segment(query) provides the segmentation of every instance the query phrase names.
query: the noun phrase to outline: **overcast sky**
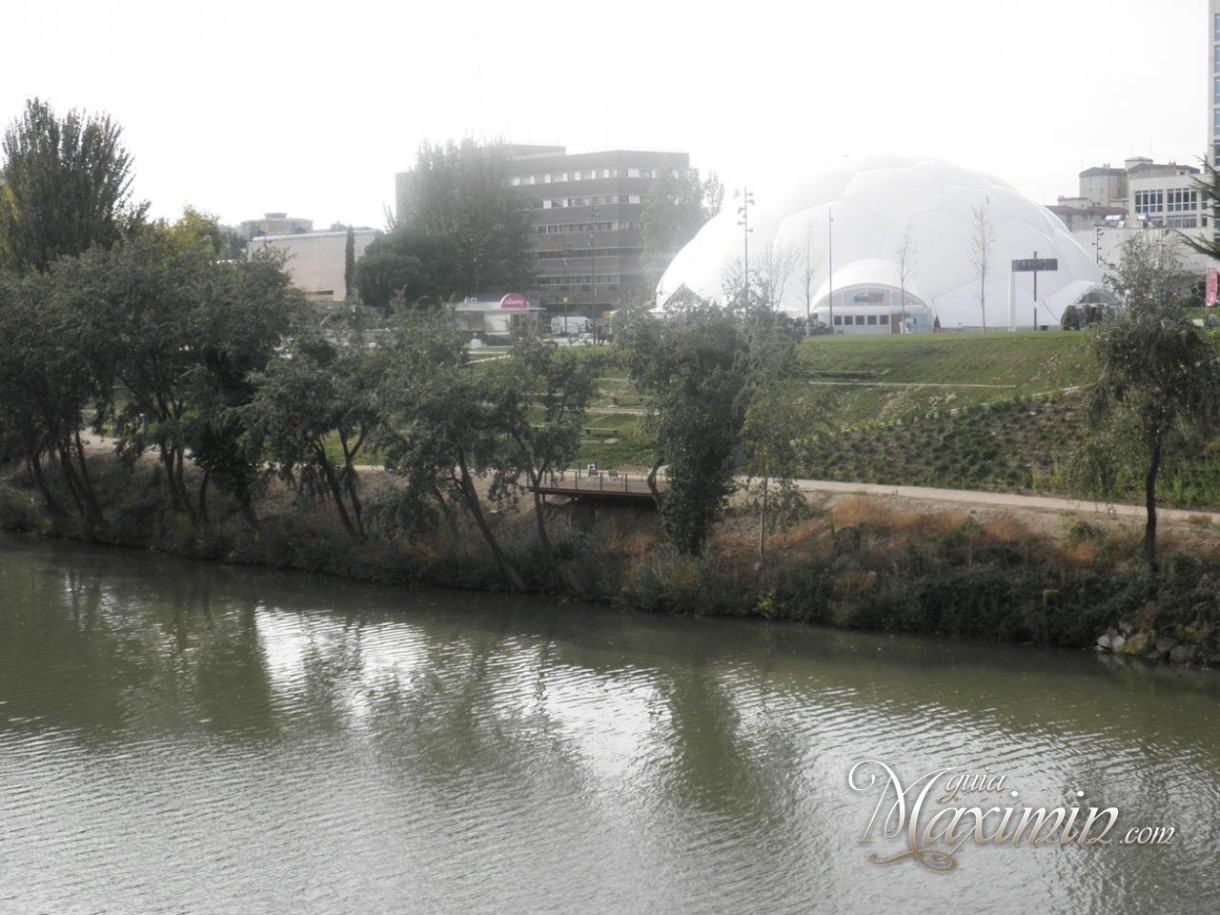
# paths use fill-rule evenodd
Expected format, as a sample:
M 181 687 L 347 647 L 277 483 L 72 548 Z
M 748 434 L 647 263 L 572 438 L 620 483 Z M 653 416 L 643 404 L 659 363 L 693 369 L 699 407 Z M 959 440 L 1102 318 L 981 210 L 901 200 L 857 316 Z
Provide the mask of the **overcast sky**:
M 846 154 L 876 152 L 934 156 L 1000 177 L 1043 204 L 1074 193 L 1080 169 L 1138 154 L 1194 164 L 1207 148 L 1209 34 L 1206 0 L 1023 0 L 1021 4 L 960 0 L 816 0 L 725 4 L 648 2 L 400 3 L 220 0 L 190 5 L 139 0 L 67 0 L 56 4 L 8 3 L 1 17 L 0 122 L 11 123 L 28 97 L 41 96 L 62 114 L 72 107 L 108 113 L 123 126 L 125 142 L 135 156 L 137 197 L 151 201 L 154 214 L 173 218 L 189 203 L 233 224 L 274 210 L 313 219 L 322 229 L 337 221 L 383 227 L 396 173 L 411 166 L 419 143 L 467 136 L 566 145 L 570 152 L 623 147 L 687 151 L 701 172 L 716 171 L 729 186 L 762 186 L 789 168 Z

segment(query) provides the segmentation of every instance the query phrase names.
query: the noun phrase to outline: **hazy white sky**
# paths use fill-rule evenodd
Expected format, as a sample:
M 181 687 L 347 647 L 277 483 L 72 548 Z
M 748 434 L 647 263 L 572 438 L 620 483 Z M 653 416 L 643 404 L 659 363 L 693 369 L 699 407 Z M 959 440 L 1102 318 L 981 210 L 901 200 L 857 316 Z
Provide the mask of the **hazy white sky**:
M 762 186 L 786 168 L 851 153 L 882 152 L 935 156 L 1001 177 L 1041 203 L 1075 192 L 1077 172 L 1135 154 L 1195 163 L 1207 147 L 1210 37 L 1206 0 L 1024 0 L 1020 4 L 962 0 L 760 0 L 729 4 L 648 2 L 402 3 L 222 0 L 190 5 L 140 0 L 66 0 L 57 4 L 12 3 L 0 14 L 0 122 L 11 123 L 28 97 L 41 96 L 62 113 L 73 107 L 108 113 L 123 126 L 126 144 L 136 157 L 136 196 L 151 201 L 155 215 L 175 217 L 187 203 L 233 223 L 275 210 L 313 219 L 319 228 L 337 221 L 382 227 L 396 172 L 411 166 L 419 143 L 469 136 L 566 145 L 571 152 L 618 147 L 685 150 L 700 171 L 716 170 L 728 185 Z

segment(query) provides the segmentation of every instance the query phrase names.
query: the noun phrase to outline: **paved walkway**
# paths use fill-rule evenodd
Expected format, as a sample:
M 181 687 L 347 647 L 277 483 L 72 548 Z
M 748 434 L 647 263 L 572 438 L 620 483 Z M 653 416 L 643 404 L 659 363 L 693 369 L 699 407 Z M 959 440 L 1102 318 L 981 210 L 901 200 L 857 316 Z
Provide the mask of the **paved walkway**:
M 1007 508 L 1053 512 L 1072 512 L 1143 518 L 1146 510 L 1143 505 L 1111 504 L 1041 496 L 1033 496 L 995 492 L 829 481 L 802 480 L 797 482 L 801 491 L 841 494 L 858 494 L 889 496 L 918 500 L 953 502 L 968 505 L 980 505 L 992 508 Z M 1158 508 L 1158 519 L 1170 521 L 1198 521 L 1202 519 L 1214 524 L 1220 524 L 1220 513 Z

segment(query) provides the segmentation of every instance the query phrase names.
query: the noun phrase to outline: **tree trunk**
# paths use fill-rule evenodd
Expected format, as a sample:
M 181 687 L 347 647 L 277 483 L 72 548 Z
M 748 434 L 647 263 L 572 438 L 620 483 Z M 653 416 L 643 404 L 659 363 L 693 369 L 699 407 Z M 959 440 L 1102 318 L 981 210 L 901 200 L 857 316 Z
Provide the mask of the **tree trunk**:
M 343 526 L 345 530 L 353 541 L 359 542 L 362 538 L 352 522 L 343 499 L 343 490 L 341 484 L 329 462 L 323 456 L 321 463 L 324 477 L 330 490 Z
M 499 545 L 482 511 L 479 497 L 466 463 L 464 453 L 459 451 L 457 456 L 460 473 L 460 487 L 465 503 L 482 535 L 489 546 L 499 566 L 513 588 L 519 591 L 526 591 L 526 585 L 518 572 L 511 566 Z
M 1157 518 L 1156 484 L 1161 462 L 1162 435 L 1157 432 L 1152 435 L 1149 463 L 1145 479 L 1146 520 L 1144 542 L 1144 556 L 1150 572 L 1155 576 L 1158 571 L 1156 544 Z
M 27 449 L 27 463 L 38 489 L 43 497 L 45 509 L 57 520 L 61 520 L 66 517 L 66 513 L 54 496 L 45 477 L 38 454 L 32 449 Z
M 80 471 L 86 502 L 90 515 L 91 522 L 95 524 L 103 524 L 105 519 L 95 494 L 84 453 L 84 449 L 79 430 L 75 431 L 75 449 Z
M 664 456 L 657 458 L 647 477 L 647 482 L 655 504 L 660 511 L 662 498 L 656 483 L 657 475 L 664 462 Z

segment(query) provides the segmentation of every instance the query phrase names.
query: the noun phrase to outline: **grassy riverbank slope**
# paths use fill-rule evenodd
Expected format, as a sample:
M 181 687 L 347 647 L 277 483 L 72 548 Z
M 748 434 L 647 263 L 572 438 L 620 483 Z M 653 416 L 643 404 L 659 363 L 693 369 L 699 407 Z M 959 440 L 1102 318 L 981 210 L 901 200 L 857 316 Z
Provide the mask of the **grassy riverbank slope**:
M 798 375 L 788 380 L 787 397 L 810 397 L 825 404 L 826 427 L 808 443 L 802 477 L 813 479 L 1064 495 L 1071 494 L 1066 473 L 1072 449 L 1088 431 L 1083 391 L 1095 375 L 1086 334 L 1071 332 L 814 337 L 800 343 Z M 586 423 L 581 460 L 609 467 L 648 467 L 653 451 L 640 414 L 641 401 L 629 388 L 623 371 L 611 368 L 599 381 L 601 395 Z M 1165 506 L 1179 508 L 1220 507 L 1220 444 L 1188 457 L 1171 456 L 1161 474 L 1159 496 Z M 1133 502 L 1141 500 L 1141 480 L 1134 475 L 1118 482 Z

